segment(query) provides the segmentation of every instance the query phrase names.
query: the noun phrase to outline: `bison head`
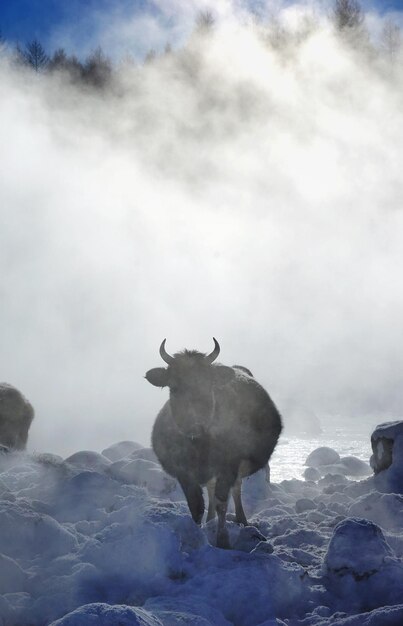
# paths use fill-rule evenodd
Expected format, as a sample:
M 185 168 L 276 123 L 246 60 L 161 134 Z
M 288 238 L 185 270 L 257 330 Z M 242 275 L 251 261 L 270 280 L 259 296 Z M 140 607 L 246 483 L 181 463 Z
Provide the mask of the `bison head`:
M 168 368 L 156 368 L 149 370 L 146 374 L 146 379 L 156 387 L 169 387 L 170 393 L 170 405 L 172 416 L 179 430 L 188 437 L 200 437 L 208 430 L 214 418 L 215 402 L 214 388 L 225 385 L 232 381 L 236 375 L 232 368 L 212 363 L 218 356 L 220 349 L 218 342 L 214 339 L 215 346 L 213 352 L 208 355 L 195 351 L 185 350 L 172 356 L 165 351 L 165 338 L 160 347 L 160 354 L 164 361 L 168 364 Z

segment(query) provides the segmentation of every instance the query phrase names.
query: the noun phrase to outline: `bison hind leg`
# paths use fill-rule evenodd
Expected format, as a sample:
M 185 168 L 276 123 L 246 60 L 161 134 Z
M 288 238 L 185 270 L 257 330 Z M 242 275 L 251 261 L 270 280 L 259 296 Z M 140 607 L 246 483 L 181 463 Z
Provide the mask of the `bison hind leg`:
M 232 495 L 235 507 L 235 518 L 237 523 L 246 526 L 250 525 L 249 524 L 244 511 L 242 501 L 242 479 L 253 474 L 260 469 L 260 465 L 249 459 L 245 459 L 241 461 L 238 471 L 237 478 L 232 489 Z
M 215 503 L 215 493 L 216 479 L 214 478 L 208 481 L 206 485 L 207 489 L 209 503 L 208 504 L 207 522 L 215 518 L 216 514 Z
M 235 515 L 236 523 L 246 526 L 249 525 L 243 508 L 241 494 L 242 483 L 242 479 L 239 475 L 232 489 L 232 494 L 235 507 Z
M 218 518 L 217 533 L 217 547 L 226 549 L 230 548 L 230 544 L 228 530 L 226 526 L 226 515 L 230 491 L 237 479 L 239 467 L 238 465 L 231 467 L 226 467 L 222 473 L 218 473 L 215 488 L 215 506 Z

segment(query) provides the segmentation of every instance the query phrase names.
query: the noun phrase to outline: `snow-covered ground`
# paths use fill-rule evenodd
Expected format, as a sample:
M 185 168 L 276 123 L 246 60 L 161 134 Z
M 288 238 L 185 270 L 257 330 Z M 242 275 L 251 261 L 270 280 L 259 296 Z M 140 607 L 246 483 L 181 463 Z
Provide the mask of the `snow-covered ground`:
M 402 437 L 398 425 L 379 430 L 375 443 L 382 457 L 386 442 L 396 438 L 392 466 L 373 475 L 368 463 L 360 463 L 350 449 L 318 448 L 312 441 L 307 452 L 309 468 L 300 458 L 302 443 L 293 457 L 296 477 L 269 484 L 264 470 L 244 482 L 244 502 L 252 527 L 241 528 L 228 519 L 233 550 L 221 550 L 213 547 L 214 521 L 200 528 L 192 522 L 181 492 L 175 481 L 160 470 L 152 451 L 132 442 L 117 444 L 101 452 L 80 451 L 65 460 L 50 454 L 0 453 L 0 626 L 184 626 L 273 626 L 284 623 L 293 626 L 397 626 L 403 624 L 403 488 L 397 469 L 403 462 Z M 280 445 L 272 464 L 272 480 L 277 460 L 292 456 L 292 439 Z M 369 449 L 370 431 L 365 439 Z

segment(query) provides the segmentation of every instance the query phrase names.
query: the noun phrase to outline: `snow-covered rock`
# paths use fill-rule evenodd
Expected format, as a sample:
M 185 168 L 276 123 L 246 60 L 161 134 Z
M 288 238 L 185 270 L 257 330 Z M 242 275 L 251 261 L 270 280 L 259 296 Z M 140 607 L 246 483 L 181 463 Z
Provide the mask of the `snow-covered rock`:
M 348 515 L 363 517 L 379 525 L 384 529 L 395 531 L 400 531 L 403 527 L 403 496 L 398 494 L 383 494 L 373 491 L 371 493 L 362 496 L 355 500 L 349 508 Z
M 322 487 L 331 485 L 342 484 L 347 484 L 348 480 L 344 474 L 332 473 L 327 473 L 329 474 L 325 474 L 318 482 L 318 485 Z
M 176 591 L 174 597 L 192 601 L 193 598 L 200 600 L 208 599 L 208 604 L 220 612 L 229 622 L 238 626 L 256 626 L 277 616 L 293 616 L 304 607 L 308 591 L 305 585 L 303 568 L 293 563 L 285 563 L 273 554 L 257 552 L 250 554 L 229 550 L 218 550 L 210 546 L 206 547 L 192 553 L 186 565 L 185 572 L 189 577 Z
M 129 454 L 127 458 L 130 459 L 144 459 L 150 461 L 152 461 L 158 464 L 159 464 L 158 458 L 157 457 L 154 451 L 151 447 L 143 447 L 145 448 L 140 448 L 133 451 Z
M 196 597 L 188 598 L 154 597 L 147 600 L 143 607 L 162 620 L 164 626 L 182 625 L 197 626 L 231 626 L 231 622 L 225 619 L 221 612 L 210 605 L 207 599 L 204 600 Z
M 345 469 L 345 474 L 348 476 L 357 476 L 355 477 L 367 476 L 371 474 L 371 468 L 369 464 L 354 456 L 346 456 L 341 458 L 340 463 Z
M 324 561 L 324 569 L 327 588 L 339 598 L 341 606 L 346 605 L 351 610 L 367 610 L 398 602 L 402 599 L 403 579 L 403 564 L 395 555 L 386 541 L 381 529 L 374 523 L 365 519 L 353 518 L 348 518 L 337 525 L 329 544 Z
M 370 462 L 373 469 L 376 475 L 376 484 L 379 490 L 399 493 L 403 493 L 403 421 L 397 421 L 393 422 L 388 422 L 377 426 L 371 436 L 371 444 L 373 452 Z
M 93 469 L 97 471 L 101 471 L 105 469 L 110 465 L 110 461 L 102 455 L 96 452 L 92 451 L 80 451 L 66 458 L 65 461 L 67 463 L 74 466 L 85 469 Z
M 336 614 L 329 619 L 311 622 L 312 626 L 401 626 L 403 623 L 403 604 L 392 606 L 387 606 L 376 609 L 369 612 L 362 613 L 347 617 L 341 617 Z
M 248 526 L 240 529 L 238 536 L 232 547 L 235 550 L 246 552 L 251 552 L 261 543 L 266 541 L 265 536 L 256 528 L 252 526 Z
M 326 571 L 339 577 L 350 571 L 358 580 L 367 574 L 380 568 L 384 562 L 385 558 L 392 555 L 391 549 L 386 542 L 381 529 L 376 525 L 364 519 L 354 518 L 349 518 L 340 523 L 336 528 L 328 547 L 325 560 Z
M 254 512 L 259 508 L 259 504 L 267 498 L 270 493 L 270 472 L 269 465 L 266 466 L 254 474 L 243 479 L 242 484 L 242 498 L 246 514 L 249 515 Z
M 337 464 L 340 460 L 340 455 L 332 448 L 326 446 L 322 446 L 317 448 L 310 453 L 305 462 L 305 466 L 317 468 L 323 466 Z
M 125 458 L 135 451 L 142 449 L 142 446 L 136 442 L 132 441 L 122 441 L 114 444 L 108 447 L 102 451 L 102 455 L 108 459 L 113 462 Z
M 167 495 L 174 491 L 177 487 L 177 481 L 163 471 L 160 465 L 152 461 L 141 458 L 136 458 L 127 462 L 124 459 L 112 464 L 108 469 L 111 476 L 122 480 L 128 483 L 147 488 L 150 493 L 161 495 Z
M 312 530 L 306 527 L 287 531 L 284 535 L 275 537 L 272 542 L 274 546 L 280 545 L 294 548 L 318 546 L 322 546 L 326 543 L 326 539 L 323 534 L 315 530 Z
M 18 592 L 24 589 L 27 575 L 16 561 L 0 553 L 0 594 Z
M 297 513 L 301 513 L 306 511 L 315 510 L 317 507 L 316 503 L 312 500 L 308 498 L 302 498 L 297 500 L 295 505 L 295 509 Z
M 371 465 L 376 473 L 389 468 L 393 461 L 393 445 L 394 441 L 403 435 L 403 421 L 392 421 L 383 423 L 377 426 L 371 435 L 371 444 L 373 452 L 373 456 L 371 459 Z
M 316 468 L 312 467 L 308 467 L 304 470 L 303 474 L 304 478 L 309 481 L 317 481 L 321 478 L 321 474 Z
M 42 515 L 35 512 L 31 505 L 21 500 L 20 502 L 0 501 L 0 553 L 12 558 L 19 557 L 23 559 L 31 559 L 38 556 L 44 559 L 54 558 L 68 553 L 77 548 L 78 544 L 75 534 L 48 515 Z
M 80 607 L 57 621 L 52 622 L 51 626 L 164 626 L 160 620 L 144 609 L 121 605 L 112 606 L 104 603 L 93 603 Z

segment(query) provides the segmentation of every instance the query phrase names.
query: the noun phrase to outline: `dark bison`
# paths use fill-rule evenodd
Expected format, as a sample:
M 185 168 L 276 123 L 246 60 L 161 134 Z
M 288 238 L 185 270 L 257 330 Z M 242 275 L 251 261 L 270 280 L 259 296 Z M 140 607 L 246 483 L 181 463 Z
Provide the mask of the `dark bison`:
M 213 363 L 221 351 L 218 342 L 214 339 L 215 348 L 209 355 L 187 350 L 171 356 L 165 351 L 165 338 L 160 347 L 160 355 L 169 367 L 151 369 L 146 374 L 146 380 L 158 387 L 169 387 L 170 397 L 157 416 L 152 433 L 153 448 L 163 468 L 171 475 L 177 478 L 184 492 L 193 520 L 200 525 L 204 512 L 204 502 L 201 486 L 207 485 L 209 498 L 207 521 L 218 515 L 217 546 L 224 548 L 229 546 L 228 534 L 225 523 L 229 493 L 232 488 L 237 522 L 247 525 L 241 499 L 241 478 L 251 475 L 266 465 L 277 443 L 282 427 L 280 414 L 266 391 L 254 378 L 249 370 L 240 366 L 229 367 Z
M 34 411 L 32 406 L 18 389 L 6 383 L 0 383 L 0 445 L 13 449 L 25 449 L 28 437 L 28 432 L 32 421 L 34 417 Z

